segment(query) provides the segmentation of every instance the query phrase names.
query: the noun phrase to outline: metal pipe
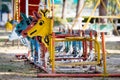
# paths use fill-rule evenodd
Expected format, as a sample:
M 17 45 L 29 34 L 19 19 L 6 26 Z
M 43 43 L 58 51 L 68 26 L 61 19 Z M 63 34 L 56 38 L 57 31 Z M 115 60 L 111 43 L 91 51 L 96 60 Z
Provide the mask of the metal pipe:
M 86 48 L 85 50 L 86 46 L 85 48 L 86 44 L 85 46 L 85 40 L 82 41 L 83 49 L 83 54 L 84 58 L 86 54 Z M 82 31 L 82 37 L 85 37 L 85 33 L 86 32 Z
M 86 78 L 93 77 L 120 77 L 120 74 L 106 74 L 108 75 L 100 74 L 37 74 L 37 77 L 41 78 L 44 77 L 82 77 Z
M 84 46 L 85 44 L 84 48 L 85 46 L 84 50 L 85 48 L 83 55 L 84 53 L 85 60 L 86 60 L 88 56 L 87 51 L 87 42 L 88 41 L 84 40 Z
M 97 52 L 97 48 L 96 44 L 94 44 L 95 52 L 96 54 Z M 97 38 L 98 36 L 96 32 L 94 35 L 95 37 L 96 42 L 97 40 Z
M 77 58 L 65 57 L 64 56 L 61 58 L 55 58 L 55 61 L 66 60 L 80 60 L 85 58 L 83 57 Z
M 54 53 L 55 50 L 55 46 L 54 48 L 55 42 L 54 38 L 55 40 L 55 33 L 52 33 L 53 38 L 52 39 L 52 48 L 53 46 L 52 51 L 52 73 L 55 73 L 55 51 Z
M 102 55 L 103 59 L 103 66 L 104 74 L 107 74 L 106 63 L 106 58 L 105 45 L 105 39 L 104 32 L 101 33 L 102 43 L 102 49 L 103 57 Z
M 97 2 L 92 12 L 90 17 L 88 19 L 86 23 L 83 27 L 83 31 L 84 30 L 87 28 L 90 21 L 95 12 L 96 8 L 99 6 L 100 2 L 100 0 L 97 0 Z
M 29 0 L 26 0 L 26 15 L 28 18 L 29 14 Z
M 90 42 L 90 51 L 91 51 L 93 47 L 92 42 L 91 40 Z M 92 31 L 90 31 L 90 37 L 92 40 Z
M 94 61 L 90 62 L 92 61 L 85 62 L 84 60 L 83 62 L 79 62 L 67 63 L 60 63 L 56 62 L 56 66 L 75 66 L 88 65 L 95 65 L 100 64 L 98 62 Z

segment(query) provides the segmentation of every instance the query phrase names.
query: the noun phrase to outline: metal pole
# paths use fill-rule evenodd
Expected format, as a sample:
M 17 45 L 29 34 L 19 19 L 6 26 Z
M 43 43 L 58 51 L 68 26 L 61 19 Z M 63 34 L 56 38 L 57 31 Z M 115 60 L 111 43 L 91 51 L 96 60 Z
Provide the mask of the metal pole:
M 50 39 L 50 43 L 49 47 L 50 53 L 50 61 L 52 68 L 52 73 L 55 73 L 55 59 L 54 46 L 55 37 L 55 33 L 53 33 L 53 29 L 54 21 L 54 0 L 52 0 L 52 18 L 50 28 L 50 32 L 51 36 L 49 37 Z M 49 2 L 49 4 L 50 4 L 50 3 Z
M 106 58 L 105 45 L 105 39 L 104 32 L 101 33 L 102 41 L 102 47 L 103 59 L 103 65 L 104 75 L 107 74 L 106 63 Z
M 100 2 L 100 0 L 98 0 L 91 14 L 91 15 L 88 19 L 86 23 L 83 27 L 83 31 L 84 30 L 87 28 L 90 21 L 95 12 L 96 8 L 99 6 Z
M 94 77 L 120 77 L 120 74 L 109 74 L 105 76 L 103 75 L 105 74 L 83 74 L 79 73 L 81 74 L 39 74 L 36 76 L 41 78 L 46 77 L 81 77 L 85 78 Z
M 28 13 L 29 9 L 29 5 L 27 4 L 29 4 L 29 0 L 26 0 L 26 11 L 25 9 L 27 18 L 29 15 L 29 11 Z
M 93 47 L 92 42 L 91 40 L 90 42 L 90 51 L 91 51 Z M 90 37 L 92 40 L 92 31 L 90 31 Z

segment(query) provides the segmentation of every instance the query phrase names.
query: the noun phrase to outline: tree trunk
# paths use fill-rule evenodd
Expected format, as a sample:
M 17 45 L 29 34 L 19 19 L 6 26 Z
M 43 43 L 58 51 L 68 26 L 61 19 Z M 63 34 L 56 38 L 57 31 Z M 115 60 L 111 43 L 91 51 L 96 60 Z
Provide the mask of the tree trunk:
M 0 11 L 0 21 L 2 21 L 2 11 Z
M 2 0 L 0 0 L 0 21 L 2 21 Z
M 100 2 L 99 11 L 99 16 L 106 16 L 107 14 L 107 13 L 102 3 L 103 2 Z M 99 22 L 102 23 L 106 23 L 107 22 L 106 19 L 102 18 L 101 17 Z M 103 0 L 103 1 L 106 7 L 108 0 Z
M 67 1 L 68 0 L 63 0 L 63 4 L 62 11 L 62 18 L 61 16 L 62 19 L 65 18 L 66 11 Z
M 81 9 L 84 3 L 84 0 L 78 0 L 78 2 L 76 8 L 76 18 L 78 16 Z

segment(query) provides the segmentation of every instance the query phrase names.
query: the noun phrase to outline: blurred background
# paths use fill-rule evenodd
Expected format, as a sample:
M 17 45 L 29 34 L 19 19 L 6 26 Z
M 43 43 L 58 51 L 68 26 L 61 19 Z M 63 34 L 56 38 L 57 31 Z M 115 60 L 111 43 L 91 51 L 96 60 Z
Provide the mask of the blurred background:
M 55 18 L 55 26 L 57 26 L 61 24 L 61 23 L 65 21 L 63 20 L 66 19 L 71 25 L 72 23 L 78 15 L 84 19 L 82 20 L 83 24 L 86 23 L 89 17 L 90 16 L 91 16 L 92 11 L 94 8 L 98 0 L 68 0 L 70 1 L 66 0 L 54 0 L 55 5 L 54 9 L 55 7 L 55 13 L 54 11 L 55 15 L 54 14 Z M 16 20 L 15 15 L 18 12 L 14 10 L 15 6 L 15 0 L 0 0 L 0 26 L 4 27 L 6 23 L 6 22 L 11 20 L 14 19 Z M 120 7 L 118 2 L 115 0 L 103 0 L 106 7 L 106 10 L 105 9 L 102 5 L 101 7 L 102 3 L 101 5 L 102 1 L 100 4 L 94 12 L 94 16 L 109 16 L 114 15 L 119 16 L 120 11 Z M 39 4 L 40 0 L 34 0 L 36 1 L 30 0 L 21 0 L 19 4 L 17 5 L 20 6 L 19 9 L 19 11 L 25 13 L 28 17 L 28 15 L 30 16 L 32 15 L 32 11 L 34 10 L 38 10 L 39 8 Z M 93 22 L 98 23 L 96 22 L 103 23 L 108 23 L 111 21 L 104 19 L 100 19 L 93 17 L 95 18 L 91 18 L 90 23 L 95 23 Z M 115 22 L 116 27 L 114 27 L 114 29 L 119 31 L 120 27 L 120 21 L 118 17 L 117 19 L 113 19 L 114 24 Z M 47 4 L 47 0 L 42 0 L 40 1 L 43 2 L 45 1 Z M 81 8 L 82 10 L 80 16 L 79 13 Z M 19 20 L 16 21 L 20 21 L 20 15 L 18 16 Z M 85 4 L 84 8 L 81 7 Z M 29 7 L 30 8 L 25 7 L 28 5 Z M 34 6 L 31 5 L 33 2 Z M 105 11 L 107 10 L 107 12 Z M 28 1 L 28 4 L 27 3 Z

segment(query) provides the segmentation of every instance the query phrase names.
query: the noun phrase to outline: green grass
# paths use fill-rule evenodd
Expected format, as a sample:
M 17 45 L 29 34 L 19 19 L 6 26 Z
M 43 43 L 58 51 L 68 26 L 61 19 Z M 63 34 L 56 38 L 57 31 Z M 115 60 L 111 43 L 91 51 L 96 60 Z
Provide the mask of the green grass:
M 19 69 L 17 66 L 6 64 L 1 64 L 0 67 L 0 71 L 3 72 L 13 72 Z

